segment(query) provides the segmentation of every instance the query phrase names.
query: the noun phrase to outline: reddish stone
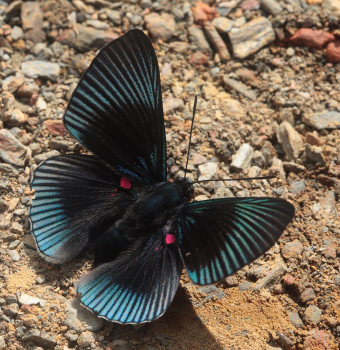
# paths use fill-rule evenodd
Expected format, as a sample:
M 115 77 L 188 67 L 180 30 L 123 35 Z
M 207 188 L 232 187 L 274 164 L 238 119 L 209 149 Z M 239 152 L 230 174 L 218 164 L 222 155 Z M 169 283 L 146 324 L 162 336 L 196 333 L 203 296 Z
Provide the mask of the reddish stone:
M 55 120 L 49 119 L 44 122 L 44 124 L 47 128 L 50 134 L 53 135 L 63 135 L 66 133 L 66 129 L 65 128 L 62 120 Z
M 190 63 L 194 64 L 201 65 L 207 64 L 208 60 L 208 57 L 203 53 L 199 51 L 193 54 L 190 59 Z
M 318 136 L 318 135 L 314 133 L 308 132 L 305 136 L 305 142 L 315 146 L 320 146 L 322 145 L 322 141 Z
M 306 46 L 313 49 L 317 49 L 322 50 L 330 41 L 335 41 L 335 37 L 333 34 L 320 30 L 315 30 L 307 28 L 302 28 L 295 33 L 289 40 L 290 43 L 296 46 Z
M 333 62 L 331 63 L 336 63 L 340 62 L 340 40 L 336 40 L 336 41 L 329 43 L 326 49 L 326 52 L 328 61 Z
M 291 275 L 288 274 L 283 277 L 283 282 L 287 285 L 291 285 L 295 284 L 295 278 Z
M 211 7 L 207 4 L 202 2 L 197 2 L 196 6 L 192 9 L 195 24 L 205 24 L 205 23 L 210 21 L 216 17 L 218 16 L 217 10 L 216 9 Z
M 258 9 L 260 8 L 260 4 L 259 1 L 255 0 L 244 0 L 240 6 L 244 11 L 249 10 L 253 10 Z
M 30 98 L 34 95 L 38 95 L 40 89 L 38 85 L 33 81 L 35 80 L 27 80 L 21 85 L 20 85 L 15 94 L 17 97 Z
M 25 31 L 25 38 L 34 42 L 34 43 L 43 42 L 46 38 L 45 32 L 43 30 L 43 13 L 40 7 L 40 4 L 36 1 L 31 1 L 23 3 L 21 10 L 21 14 L 22 26 Z
M 311 331 L 309 336 L 307 336 L 302 347 L 306 350 L 336 350 L 337 348 L 334 337 L 330 334 L 325 331 L 316 329 Z
M 337 255 L 337 249 L 336 244 L 331 244 L 327 245 L 325 250 L 323 251 L 323 255 L 328 258 L 336 259 Z

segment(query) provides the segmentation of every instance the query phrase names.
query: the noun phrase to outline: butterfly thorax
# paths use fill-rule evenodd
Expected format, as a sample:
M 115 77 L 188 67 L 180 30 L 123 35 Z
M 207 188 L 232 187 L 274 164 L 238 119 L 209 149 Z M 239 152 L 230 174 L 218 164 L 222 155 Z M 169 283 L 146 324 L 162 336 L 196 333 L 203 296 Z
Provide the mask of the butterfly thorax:
M 116 227 L 125 232 L 127 236 L 134 237 L 138 237 L 144 234 L 147 234 L 156 229 L 161 228 L 168 223 L 171 218 L 179 212 L 183 204 L 191 200 L 193 192 L 193 186 L 189 181 L 182 179 L 171 182 L 164 182 L 149 186 L 146 187 L 141 191 L 138 194 L 135 202 L 129 206 L 122 218 L 116 223 Z

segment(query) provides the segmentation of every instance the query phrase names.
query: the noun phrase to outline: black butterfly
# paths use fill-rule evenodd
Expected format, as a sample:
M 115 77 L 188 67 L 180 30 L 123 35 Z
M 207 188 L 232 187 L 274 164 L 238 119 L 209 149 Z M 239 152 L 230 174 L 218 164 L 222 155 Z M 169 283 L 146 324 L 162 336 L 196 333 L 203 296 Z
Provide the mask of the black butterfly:
M 269 198 L 230 198 L 191 202 L 194 187 L 186 180 L 167 181 L 166 143 L 158 63 L 151 42 L 142 31 L 134 29 L 105 47 L 96 57 L 76 88 L 64 116 L 64 123 L 69 132 L 95 155 L 69 155 L 54 157 L 41 164 L 36 171 L 32 184 L 36 194 L 30 213 L 33 234 L 40 252 L 46 260 L 59 264 L 68 261 L 89 247 L 94 250 L 96 268 L 80 280 L 78 287 L 82 303 L 103 318 L 116 322 L 133 324 L 151 321 L 159 317 L 166 311 L 173 299 L 177 289 L 184 264 L 193 283 L 204 285 L 214 283 L 230 275 L 259 257 L 273 245 L 294 215 L 294 207 L 283 199 Z

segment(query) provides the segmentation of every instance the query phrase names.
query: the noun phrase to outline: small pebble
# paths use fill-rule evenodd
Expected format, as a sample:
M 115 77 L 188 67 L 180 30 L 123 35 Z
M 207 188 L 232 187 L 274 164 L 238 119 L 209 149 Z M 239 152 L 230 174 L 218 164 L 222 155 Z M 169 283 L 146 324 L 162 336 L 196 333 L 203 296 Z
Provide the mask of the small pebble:
M 239 289 L 242 291 L 246 291 L 250 289 L 252 289 L 252 283 L 251 283 L 247 281 L 243 281 L 245 282 L 241 282 L 239 285 Z
M 307 288 L 302 292 L 300 296 L 300 300 L 304 303 L 310 302 L 316 298 L 316 295 L 313 288 Z
M 302 253 L 304 248 L 301 242 L 297 240 L 294 240 L 294 241 L 286 243 L 282 249 L 281 252 L 283 257 L 287 259 L 295 258 L 300 257 Z
M 299 312 L 294 311 L 290 313 L 290 318 L 293 325 L 297 328 L 303 328 L 304 326 L 304 324 L 298 313 Z
M 253 147 L 250 145 L 245 143 L 240 147 L 236 153 L 232 158 L 231 168 L 238 171 L 246 169 L 250 164 L 254 151 Z
M 77 344 L 78 344 L 80 348 L 85 348 L 91 345 L 92 344 L 94 344 L 95 340 L 94 335 L 89 331 L 85 331 L 81 333 L 77 339 Z
M 305 320 L 310 323 L 314 325 L 317 325 L 321 320 L 322 312 L 318 307 L 314 305 L 311 305 L 307 307 L 305 311 Z

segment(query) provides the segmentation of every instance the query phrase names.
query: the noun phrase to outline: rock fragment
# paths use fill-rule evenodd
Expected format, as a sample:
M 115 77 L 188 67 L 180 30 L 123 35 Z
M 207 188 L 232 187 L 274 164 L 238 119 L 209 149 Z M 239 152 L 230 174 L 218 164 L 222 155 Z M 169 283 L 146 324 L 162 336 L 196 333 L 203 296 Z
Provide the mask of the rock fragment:
M 12 1 L 5 9 L 5 21 L 9 21 L 12 18 L 16 16 L 20 13 L 21 8 L 23 4 L 23 1 L 19 0 L 15 0 L 17 1 Z
M 217 12 L 216 9 L 211 7 L 207 4 L 201 1 L 198 1 L 195 6 L 192 10 L 195 23 L 203 25 L 204 24 L 210 21 L 216 16 L 217 16 Z
M 146 26 L 151 35 L 155 40 L 160 39 L 164 41 L 168 41 L 173 37 L 175 30 L 175 21 L 172 15 L 166 13 L 160 14 L 156 13 L 152 13 L 145 16 Z
M 64 124 L 62 120 L 49 119 L 45 121 L 44 124 L 47 128 L 50 134 L 53 135 L 57 136 L 58 135 L 63 135 L 67 132 L 66 131 Z
M 241 59 L 245 58 L 261 49 L 275 40 L 275 33 L 272 26 L 270 21 L 264 17 L 258 17 L 247 23 L 238 29 L 240 30 L 230 32 L 229 35 L 230 40 L 234 56 Z
M 273 15 L 275 15 L 279 14 L 283 10 L 280 4 L 275 0 L 261 0 L 260 3 L 262 8 L 269 13 Z
M 336 63 L 340 62 L 340 40 L 335 40 L 337 41 L 331 42 L 329 43 L 326 49 L 327 58 L 329 62 Z
M 26 162 L 29 158 L 31 153 L 30 149 L 26 147 L 13 136 L 13 134 L 6 129 L 0 129 L 0 158 L 4 161 L 10 164 L 20 166 L 24 166 Z
M 307 288 L 301 293 L 300 297 L 300 300 L 304 303 L 310 302 L 316 298 L 316 295 L 313 288 Z
M 224 17 L 216 17 L 211 23 L 219 32 L 224 34 L 230 31 L 233 26 L 234 22 L 229 19 Z
M 22 27 L 14 26 L 12 29 L 11 33 L 11 37 L 12 37 L 14 41 L 16 41 L 23 38 L 24 37 L 24 33 L 22 29 L 20 28 Z
M 60 73 L 60 68 L 59 64 L 45 61 L 35 60 L 33 61 L 27 61 L 22 63 L 21 68 L 24 74 L 29 77 L 32 78 L 39 78 L 50 79 L 54 81 L 56 80 Z
M 309 48 L 321 50 L 330 42 L 335 40 L 335 36 L 333 34 L 320 30 L 315 30 L 308 28 L 300 28 L 289 40 L 290 43 L 297 46 L 306 46 Z
M 0 350 L 4 350 L 7 349 L 7 346 L 4 336 L 0 336 Z
M 190 27 L 189 30 L 189 37 L 190 41 L 196 45 L 200 50 L 210 52 L 211 50 L 211 48 L 206 38 L 202 29 L 195 27 Z
M 305 311 L 305 317 L 306 321 L 314 325 L 316 325 L 321 322 L 322 311 L 315 305 L 311 305 L 307 307 Z
M 282 277 L 286 272 L 287 271 L 287 267 L 283 262 L 279 262 L 272 266 L 265 276 L 257 281 L 255 285 L 254 290 L 260 290 L 264 288 L 268 288 L 272 287 L 275 283 L 275 282 L 279 282 Z
M 320 205 L 320 209 L 322 210 L 323 214 L 326 214 L 335 217 L 336 219 L 339 215 L 337 208 L 337 205 L 336 196 L 334 191 L 327 191 L 324 196 L 320 201 L 318 204 Z
M 297 328 L 303 328 L 304 326 L 304 324 L 298 313 L 299 312 L 294 311 L 290 313 L 290 319 L 293 325 Z
M 223 76 L 223 81 L 225 88 L 230 89 L 230 88 L 235 90 L 241 94 L 245 96 L 251 100 L 254 101 L 256 100 L 257 96 L 254 90 L 250 89 L 248 86 L 237 80 L 230 78 L 226 75 Z
M 20 261 L 21 257 L 17 250 L 15 250 L 9 249 L 8 252 L 8 254 L 14 262 Z
M 299 194 L 303 192 L 305 190 L 306 186 L 306 184 L 304 180 L 297 180 L 299 181 L 294 181 L 290 182 L 290 192 L 295 194 Z
M 4 112 L 4 116 L 3 121 L 6 122 L 6 125 L 11 127 L 13 126 L 17 126 L 21 124 L 24 124 L 28 119 L 28 115 L 22 112 L 20 109 L 14 108 L 15 109 L 8 110 Z
M 112 23 L 116 25 L 120 25 L 122 21 L 121 16 L 121 12 L 116 10 L 107 9 L 106 12 L 108 18 Z
M 307 116 L 303 117 L 303 122 L 308 125 L 318 130 L 327 129 L 336 129 L 340 128 L 340 112 L 334 111 L 329 111 L 327 112 L 317 113 L 311 116 Z
M 85 348 L 89 346 L 95 342 L 95 339 L 91 331 L 85 331 L 81 333 L 77 340 L 77 344 L 78 344 L 80 348 Z
M 59 156 L 60 154 L 61 153 L 56 150 L 52 150 L 44 153 L 38 154 L 34 156 L 34 159 L 37 164 L 39 164 L 44 161 L 52 157 Z
M 306 337 L 304 342 L 302 346 L 304 350 L 334 350 L 338 349 L 338 347 L 334 338 L 331 334 L 324 330 L 323 330 L 314 329 L 310 331 L 308 336 Z
M 285 121 L 278 126 L 277 134 L 278 142 L 280 143 L 283 149 L 288 160 L 297 160 L 302 151 L 304 143 L 301 136 L 293 127 L 289 122 Z
M 204 26 L 204 30 L 210 42 L 216 51 L 219 55 L 221 62 L 225 62 L 230 59 L 230 55 L 227 47 L 225 43 L 214 27 L 214 26 L 210 24 Z
M 176 111 L 183 111 L 184 107 L 184 103 L 182 99 L 178 98 L 171 97 L 167 97 L 164 101 L 163 105 L 164 109 L 164 114 L 167 115 Z
M 45 304 L 46 306 L 46 301 L 36 297 L 23 293 L 21 293 L 18 298 L 18 300 L 19 304 L 24 305 L 36 305 L 38 304 L 43 307 Z
M 198 179 L 199 181 L 204 180 L 208 180 L 213 178 L 217 171 L 218 166 L 216 162 L 208 162 L 198 166 L 199 171 L 200 175 Z
M 326 165 L 326 161 L 323 155 L 321 147 L 313 146 L 307 143 L 305 146 L 305 150 L 301 157 L 304 163 L 305 162 L 311 163 L 315 165 L 322 166 Z
M 35 43 L 42 42 L 46 39 L 45 31 L 44 33 L 43 28 L 43 13 L 40 7 L 40 3 L 37 1 L 29 1 L 23 3 L 21 9 L 21 14 L 22 26 L 25 32 L 25 38 Z
M 298 240 L 294 240 L 285 244 L 281 251 L 283 257 L 287 259 L 295 258 L 299 257 L 302 253 L 304 248 L 303 247 L 302 243 Z
M 230 1 L 226 1 L 220 2 L 217 6 L 217 10 L 221 17 L 222 16 L 226 16 L 234 9 L 238 6 L 241 1 L 242 0 L 228 0 Z
M 283 346 L 284 349 L 288 349 L 293 347 L 295 343 L 295 342 L 286 335 L 284 333 L 278 332 L 277 333 L 279 343 Z
M 45 347 L 48 348 L 53 348 L 57 343 L 54 337 L 37 329 L 32 329 L 27 332 L 27 333 L 23 335 L 21 339 L 24 341 L 30 341 L 39 346 Z
M 190 47 L 190 45 L 186 42 L 178 41 L 174 41 L 169 44 L 169 48 L 176 52 L 181 53 L 186 53 Z
M 269 170 L 269 175 L 279 176 L 281 178 L 285 180 L 286 178 L 285 169 L 284 171 L 283 163 L 279 158 L 275 157 L 274 157 L 272 161 L 272 164 Z
M 208 63 L 209 59 L 207 55 L 200 51 L 196 51 L 198 52 L 193 53 L 191 57 L 190 58 L 190 62 L 191 64 L 200 65 L 204 65 Z
M 232 158 L 231 168 L 238 171 L 246 169 L 250 164 L 254 151 L 253 147 L 246 143 L 240 147 L 236 153 Z
M 67 309 L 66 318 L 64 324 L 70 328 L 78 332 L 89 331 L 97 332 L 102 328 L 103 324 L 103 320 L 99 318 L 94 314 L 85 308 L 81 305 L 78 299 L 72 300 L 67 300 L 66 305 L 66 311 Z
M 68 29 L 63 32 L 57 39 L 62 43 L 67 45 L 81 52 L 85 52 L 94 49 L 98 49 L 103 47 L 109 42 L 117 37 L 116 35 L 108 32 L 79 24 L 75 24 L 73 29 Z

